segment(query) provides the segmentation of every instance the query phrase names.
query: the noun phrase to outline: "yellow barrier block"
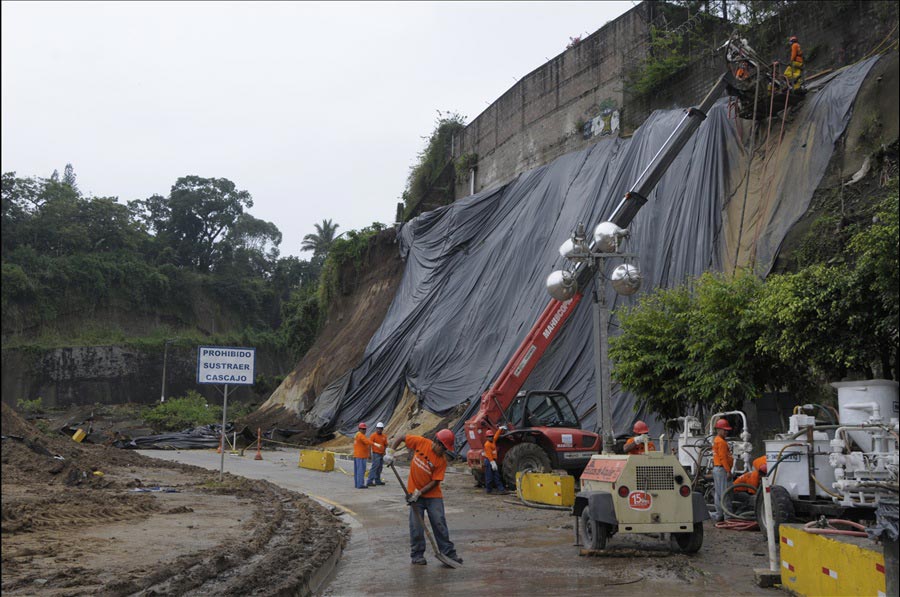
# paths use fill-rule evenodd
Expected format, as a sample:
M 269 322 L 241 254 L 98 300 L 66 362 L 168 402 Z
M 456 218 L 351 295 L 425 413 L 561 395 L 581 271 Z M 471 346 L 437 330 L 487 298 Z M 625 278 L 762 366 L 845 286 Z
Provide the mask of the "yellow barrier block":
M 522 498 L 527 501 L 550 505 L 565 506 L 574 506 L 574 477 L 565 474 L 525 473 L 519 472 L 515 478 Z
M 334 453 L 329 451 L 307 450 L 300 450 L 300 458 L 298 463 L 298 467 L 326 472 L 330 472 L 334 470 Z
M 803 531 L 802 525 L 780 525 L 781 580 L 784 587 L 800 596 L 828 596 L 877 597 L 885 595 L 886 587 L 884 560 L 881 549 L 868 539 L 811 534 Z

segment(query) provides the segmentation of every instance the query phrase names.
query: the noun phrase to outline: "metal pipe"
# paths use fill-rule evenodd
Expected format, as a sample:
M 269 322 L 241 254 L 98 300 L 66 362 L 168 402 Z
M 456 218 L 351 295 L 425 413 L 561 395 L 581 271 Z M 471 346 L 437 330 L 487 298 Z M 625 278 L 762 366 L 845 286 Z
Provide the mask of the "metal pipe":
M 225 452 L 225 431 L 227 407 L 228 391 L 228 384 L 225 384 L 224 389 L 223 408 L 222 412 L 221 447 L 220 472 L 219 479 L 220 483 L 223 479 Z
M 742 411 L 736 410 L 734 411 L 729 411 L 716 413 L 710 416 L 708 426 L 709 434 L 712 435 L 714 431 L 714 420 L 718 417 L 722 417 L 730 415 L 740 415 L 743 425 L 743 429 L 746 431 L 748 427 L 746 416 Z
M 766 528 L 768 550 L 769 568 L 771 572 L 779 572 L 779 567 L 777 561 L 777 546 L 775 538 L 774 523 L 772 512 L 771 495 L 770 496 L 771 485 L 767 476 L 761 477 L 761 489 L 763 493 L 764 513 L 764 517 Z

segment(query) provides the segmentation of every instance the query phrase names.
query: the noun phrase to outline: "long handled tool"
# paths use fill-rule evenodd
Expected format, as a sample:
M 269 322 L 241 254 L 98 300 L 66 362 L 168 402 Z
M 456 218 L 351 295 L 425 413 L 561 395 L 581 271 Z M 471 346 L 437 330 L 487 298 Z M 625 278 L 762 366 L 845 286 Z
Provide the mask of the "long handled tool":
M 446 565 L 452 568 L 461 568 L 462 564 L 441 553 L 430 531 L 426 525 L 422 515 L 419 511 L 413 504 L 409 504 L 430 543 L 437 559 Z M 405 497 L 408 499 L 410 496 L 403 481 L 392 462 L 389 466 L 393 471 L 404 492 Z

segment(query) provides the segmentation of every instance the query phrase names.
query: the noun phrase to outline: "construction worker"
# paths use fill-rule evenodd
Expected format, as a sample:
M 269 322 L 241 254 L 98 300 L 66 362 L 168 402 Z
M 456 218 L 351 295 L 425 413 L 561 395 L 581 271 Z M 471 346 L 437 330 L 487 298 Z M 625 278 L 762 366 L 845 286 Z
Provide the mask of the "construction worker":
M 754 495 L 759 486 L 761 475 L 767 474 L 767 463 L 766 456 L 764 455 L 753 460 L 751 470 L 734 479 L 734 485 L 749 485 L 757 489 L 752 489 L 748 487 L 735 487 L 734 492 L 737 493 L 745 492 L 751 495 Z
M 753 497 L 758 490 L 761 476 L 767 474 L 767 460 L 765 454 L 752 461 L 752 469 L 734 479 L 733 500 L 733 511 L 739 514 L 743 511 L 752 511 L 755 507 Z
M 499 494 L 506 494 L 507 492 L 498 469 L 496 444 L 500 436 L 503 432 L 507 431 L 507 427 L 501 426 L 495 433 L 493 437 L 488 437 L 484 443 L 483 467 L 485 476 L 485 492 L 488 494 L 492 493 L 492 487 L 496 487 Z
M 635 436 L 628 439 L 624 445 L 624 450 L 626 454 L 631 454 L 636 455 L 645 453 L 645 444 L 646 446 L 646 451 L 655 451 L 655 446 L 652 441 L 648 441 L 649 427 L 645 422 L 638 420 L 633 427 L 633 432 Z
M 394 459 L 393 452 L 403 442 L 412 453 L 412 457 L 407 484 L 407 502 L 410 507 L 409 520 L 411 559 L 412 565 L 424 565 L 428 563 L 424 556 L 426 546 L 423 527 L 420 523 L 427 512 L 438 548 L 442 554 L 460 563 L 464 561 L 457 554 L 454 544 L 450 540 L 444 509 L 441 482 L 444 478 L 447 464 L 444 454 L 453 449 L 455 438 L 453 432 L 448 429 L 443 429 L 437 432 L 434 440 L 411 434 L 397 437 L 390 442 L 390 446 L 384 459 L 384 464 L 390 466 Z
M 722 418 L 715 422 L 715 436 L 712 447 L 713 459 L 713 469 L 712 473 L 714 485 L 714 494 L 716 517 L 717 522 L 724 522 L 724 512 L 722 508 L 722 499 L 725 494 L 733 465 L 733 459 L 730 447 L 725 438 L 732 429 L 726 419 Z
M 353 457 L 354 455 L 354 475 L 355 489 L 366 489 L 365 475 L 366 471 L 366 463 L 369 457 L 372 442 L 365 434 L 367 427 L 366 423 L 361 422 L 358 427 L 358 431 L 354 438 Z
M 791 36 L 788 43 L 790 48 L 791 55 L 788 67 L 785 69 L 784 74 L 791 86 L 792 90 L 796 91 L 801 87 L 803 80 L 803 72 L 804 62 L 802 50 L 798 40 L 797 36 Z
M 385 423 L 379 422 L 375 425 L 375 430 L 369 438 L 372 443 L 372 453 L 371 457 L 372 463 L 369 472 L 367 486 L 385 485 L 381 477 L 384 456 L 387 448 L 387 438 L 383 433 Z
M 748 61 L 742 61 L 735 73 L 735 77 L 740 80 L 746 80 L 750 75 L 750 66 Z

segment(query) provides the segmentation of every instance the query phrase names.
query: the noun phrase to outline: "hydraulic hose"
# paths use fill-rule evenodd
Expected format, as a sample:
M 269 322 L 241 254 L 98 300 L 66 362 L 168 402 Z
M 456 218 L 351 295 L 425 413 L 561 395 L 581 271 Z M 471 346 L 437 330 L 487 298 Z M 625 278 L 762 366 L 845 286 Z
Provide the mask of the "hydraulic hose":
M 824 486 L 815 476 L 811 474 L 811 476 L 816 485 L 829 495 L 834 498 L 839 500 L 843 500 L 845 496 L 842 496 L 833 492 Z
M 777 474 L 777 469 L 778 465 L 782 462 L 783 458 L 783 454 L 785 450 L 789 447 L 804 447 L 807 445 L 804 443 L 795 442 L 784 445 L 779 452 L 777 457 L 776 462 L 771 471 L 772 480 L 771 482 L 773 486 L 776 480 Z
M 867 537 L 865 530 L 865 526 L 856 522 L 840 519 L 834 519 L 828 520 L 823 517 L 821 519 L 808 522 L 804 525 L 803 530 L 808 533 L 825 535 L 829 534 L 834 535 L 838 535 L 862 537 Z M 840 524 L 859 530 L 847 530 L 834 528 L 833 524 Z
M 755 490 L 754 492 L 760 489 L 750 484 L 742 483 L 738 483 L 732 485 L 727 488 L 720 500 L 720 506 L 727 516 L 732 519 L 744 521 L 756 521 L 756 516 L 755 511 L 741 514 L 736 514 L 729 509 L 727 505 L 728 501 L 726 498 L 734 492 L 735 488 L 743 488 Z

